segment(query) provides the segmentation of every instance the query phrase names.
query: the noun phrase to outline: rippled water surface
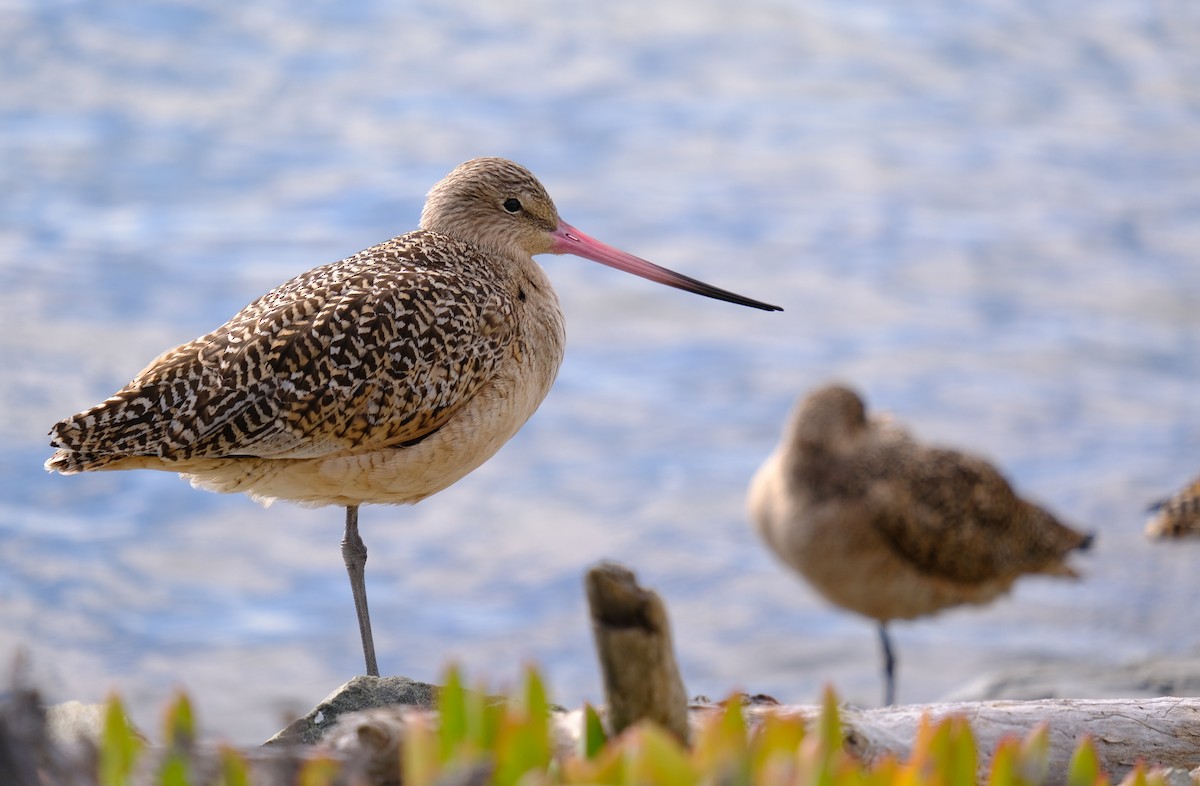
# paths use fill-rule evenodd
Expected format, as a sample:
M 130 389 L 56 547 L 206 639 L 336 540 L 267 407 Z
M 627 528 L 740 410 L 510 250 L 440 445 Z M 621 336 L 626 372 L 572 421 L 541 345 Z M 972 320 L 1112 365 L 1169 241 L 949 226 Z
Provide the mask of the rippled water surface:
M 985 671 L 1038 659 L 1116 664 L 1153 654 L 1196 654 L 1200 546 L 1147 544 L 1140 534 L 1145 506 L 1200 472 L 1200 13 L 1190 2 L 860 2 L 625 0 L 572 9 L 556 2 L 248 3 L 241 10 L 200 2 L 10 2 L 0 3 L 0 540 L 0 659 L 25 648 L 51 698 L 97 700 L 116 687 L 148 729 L 176 685 L 191 691 L 208 734 L 253 743 L 361 669 L 356 630 L 338 548 L 341 513 L 201 493 L 171 475 L 146 472 L 63 477 L 43 473 L 48 426 L 112 393 L 160 351 L 211 329 L 275 283 L 414 227 L 426 189 L 459 161 L 479 155 L 507 155 L 536 171 L 571 224 L 656 262 L 787 308 L 772 315 L 690 296 L 569 257 L 543 259 L 568 314 L 569 353 L 554 391 L 527 427 L 490 463 L 451 489 L 413 508 L 364 508 L 370 592 L 382 670 L 434 681 L 449 658 L 497 684 L 514 680 L 523 662 L 541 662 L 561 703 L 602 700 L 581 588 L 582 571 L 602 556 L 626 561 L 669 602 L 689 691 L 719 695 L 737 687 L 806 702 L 831 680 L 847 699 L 874 704 L 880 695 L 876 640 L 870 623 L 831 608 L 773 561 L 746 524 L 743 491 L 797 395 L 830 378 L 847 380 L 922 435 L 996 460 L 1020 489 L 1100 536 L 1079 583 L 1029 579 L 998 604 L 897 626 L 901 701 L 935 700 Z

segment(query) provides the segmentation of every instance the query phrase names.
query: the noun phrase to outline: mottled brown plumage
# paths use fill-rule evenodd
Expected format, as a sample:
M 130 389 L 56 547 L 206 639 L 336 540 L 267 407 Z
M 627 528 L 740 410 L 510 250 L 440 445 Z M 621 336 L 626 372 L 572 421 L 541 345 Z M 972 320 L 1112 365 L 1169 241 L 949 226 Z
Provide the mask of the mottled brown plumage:
M 548 390 L 562 357 L 565 330 L 555 294 L 531 254 L 549 250 L 545 227 L 558 225 L 552 201 L 532 176 L 509 163 L 483 159 L 463 167 L 432 190 L 420 229 L 301 275 L 256 300 L 215 331 L 161 355 L 122 390 L 98 406 L 54 426 L 52 444 L 60 448 L 46 467 L 66 473 L 98 469 L 156 468 L 184 473 L 198 486 L 218 491 L 244 491 L 263 501 L 283 499 L 315 505 L 415 502 L 448 486 L 487 459 L 526 421 Z M 491 429 L 456 430 L 436 441 L 455 440 L 457 451 L 421 443 L 435 438 L 451 418 L 465 410 L 473 424 L 486 418 Z M 529 219 L 521 222 L 496 207 L 511 192 L 528 205 Z M 472 222 L 472 210 L 489 219 Z
M 1200 536 L 1200 476 L 1171 497 L 1154 506 L 1153 510 L 1154 514 L 1147 523 L 1145 530 L 1148 537 L 1159 539 L 1194 537 Z
M 142 468 L 179 472 L 201 489 L 245 493 L 266 503 L 279 498 L 309 505 L 341 505 L 347 508 L 344 556 L 351 576 L 369 673 L 376 673 L 361 570 L 367 553 L 357 533 L 357 506 L 363 503 L 413 503 L 444 489 L 489 459 L 530 417 L 550 389 L 563 355 L 564 327 L 557 297 L 533 254 L 571 253 L 699 294 L 767 310 L 779 310 L 658 267 L 593 240 L 561 220 L 545 188 L 523 166 L 498 158 L 479 158 L 460 165 L 429 192 L 419 229 L 296 277 L 256 300 L 215 331 L 164 353 L 106 402 L 54 425 L 51 444 L 58 449 L 45 466 L 61 473 Z
M 1047 511 L 1018 497 L 1004 478 L 984 460 L 955 451 L 921 445 L 891 421 L 868 418 L 860 396 L 843 386 L 826 386 L 810 394 L 796 407 L 779 446 L 758 472 L 750 488 L 749 507 L 758 531 L 776 555 L 810 582 L 830 602 L 879 621 L 884 653 L 888 704 L 893 698 L 892 660 L 886 625 L 890 620 L 920 617 L 954 605 L 988 602 L 1008 590 L 1017 578 L 1030 572 L 1075 577 L 1076 573 L 1063 562 L 1069 551 L 1087 546 L 1091 538 L 1062 524 Z

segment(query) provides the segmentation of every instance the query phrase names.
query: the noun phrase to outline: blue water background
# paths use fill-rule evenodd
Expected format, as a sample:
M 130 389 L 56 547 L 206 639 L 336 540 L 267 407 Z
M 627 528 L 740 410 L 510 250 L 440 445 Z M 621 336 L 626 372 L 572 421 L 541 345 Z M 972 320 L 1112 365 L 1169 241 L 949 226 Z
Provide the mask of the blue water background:
M 1200 546 L 1148 544 L 1140 535 L 1146 505 L 1200 473 L 1200 5 L 1128 0 L 820 1 L 615 0 L 601 4 L 450 2 L 86 2 L 5 0 L 0 9 L 0 664 L 24 650 L 49 698 L 97 701 L 116 688 L 151 734 L 173 689 L 191 692 L 206 735 L 255 743 L 361 669 L 356 630 L 338 547 L 341 513 L 201 493 L 171 475 L 147 472 L 63 477 L 43 473 L 49 425 L 110 395 L 160 351 L 211 329 L 259 294 L 297 273 L 415 227 L 426 189 L 458 162 L 481 154 L 513 157 L 540 175 L 569 223 L 660 264 L 787 308 L 773 315 L 697 298 L 569 257 L 543 259 L 567 312 L 569 348 L 557 385 L 532 421 L 493 461 L 451 489 L 413 508 L 364 508 L 370 594 L 382 670 L 434 681 L 451 658 L 494 687 L 515 682 L 525 662 L 541 663 L 558 702 L 602 701 L 581 587 L 582 571 L 603 556 L 625 561 L 668 600 L 688 691 L 718 696 L 739 688 L 809 702 L 831 681 L 849 701 L 879 701 L 878 650 L 870 623 L 831 608 L 772 559 L 747 526 L 743 492 L 798 394 L 832 378 L 847 381 L 922 436 L 992 458 L 1025 493 L 1100 536 L 1078 583 L 1031 578 L 997 604 L 896 627 L 902 701 L 932 700 L 991 670 L 1038 660 L 1113 665 L 1148 656 L 1200 654 Z

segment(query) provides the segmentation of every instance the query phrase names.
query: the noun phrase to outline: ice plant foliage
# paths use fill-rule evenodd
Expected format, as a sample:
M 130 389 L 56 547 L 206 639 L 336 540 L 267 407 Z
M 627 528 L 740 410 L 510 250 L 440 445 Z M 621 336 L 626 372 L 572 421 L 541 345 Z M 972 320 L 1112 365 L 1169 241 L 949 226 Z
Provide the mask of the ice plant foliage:
M 560 784 L 607 786 L 1012 786 L 1038 786 L 1049 778 L 1049 729 L 1042 724 L 1024 739 L 1006 738 L 992 754 L 990 767 L 982 771 L 976 740 L 966 719 L 959 717 L 922 723 L 908 760 L 887 757 L 867 764 L 847 753 L 836 697 L 827 690 L 815 724 L 785 712 L 768 714 L 750 724 L 736 696 L 699 723 L 690 748 L 653 723 L 636 724 L 618 737 L 608 738 L 598 712 L 585 706 L 577 755 L 564 756 L 557 750 L 551 711 L 543 681 L 534 668 L 527 672 L 523 689 L 506 702 L 488 696 L 486 690 L 467 690 L 456 668 L 447 671 L 436 716 L 416 717 L 408 725 L 391 783 L 419 786 L 453 783 L 484 783 L 499 786 L 556 786 Z M 189 701 L 180 695 L 166 712 L 164 748 L 147 778 L 147 745 L 129 724 L 118 698 L 110 699 L 98 758 L 96 780 L 102 786 L 257 786 L 253 769 L 242 755 L 227 747 L 220 751 L 217 766 L 194 767 L 195 723 Z M 1082 739 L 1072 758 L 1065 779 L 1068 786 L 1110 786 L 1090 737 Z M 293 769 L 298 786 L 334 786 L 345 782 L 336 759 L 309 754 Z M 1167 786 L 1160 772 L 1138 767 L 1117 786 Z

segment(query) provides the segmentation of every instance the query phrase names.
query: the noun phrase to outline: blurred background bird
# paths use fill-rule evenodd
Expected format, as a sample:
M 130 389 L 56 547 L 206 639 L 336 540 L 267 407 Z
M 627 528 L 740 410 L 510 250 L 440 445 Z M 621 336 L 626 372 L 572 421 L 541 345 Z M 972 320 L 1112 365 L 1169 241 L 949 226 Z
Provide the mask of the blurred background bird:
M 785 429 L 780 444 L 751 481 L 749 509 L 757 529 L 771 550 L 830 602 L 878 621 L 884 661 L 885 704 L 895 700 L 895 658 L 887 627 L 891 620 L 918 618 L 955 605 L 987 603 L 1008 590 L 1019 576 L 1035 573 L 1076 578 L 1078 574 L 1063 562 L 1070 551 L 1086 548 L 1093 538 L 1063 524 L 1047 511 L 1018 497 L 1005 479 L 984 460 L 957 451 L 919 444 L 889 418 L 868 418 L 863 400 L 851 389 L 834 384 L 813 391 L 799 403 Z
M 1151 509 L 1154 515 L 1148 520 L 1145 529 L 1147 536 L 1157 539 L 1164 539 L 1200 536 L 1200 477 L 1196 477 L 1191 483 L 1169 498 L 1156 503 Z

